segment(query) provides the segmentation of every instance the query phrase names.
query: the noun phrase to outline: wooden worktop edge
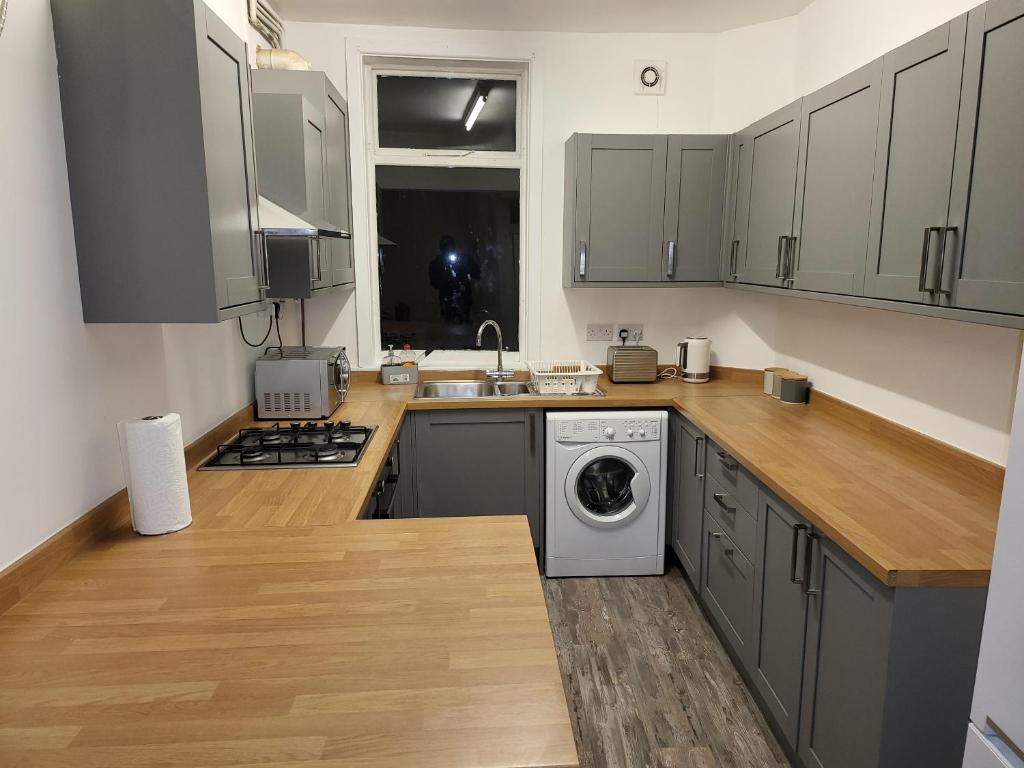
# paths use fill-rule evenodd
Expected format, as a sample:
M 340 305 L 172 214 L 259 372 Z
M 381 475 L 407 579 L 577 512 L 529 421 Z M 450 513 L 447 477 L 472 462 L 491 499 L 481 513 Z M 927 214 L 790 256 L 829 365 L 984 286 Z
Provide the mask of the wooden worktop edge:
M 126 489 L 122 488 L 92 508 L 25 554 L 0 572 L 0 616 L 28 594 L 48 576 L 73 557 L 114 531 L 130 524 L 130 508 Z M 250 402 L 185 447 L 186 466 L 191 470 L 219 445 L 252 420 L 254 403 Z

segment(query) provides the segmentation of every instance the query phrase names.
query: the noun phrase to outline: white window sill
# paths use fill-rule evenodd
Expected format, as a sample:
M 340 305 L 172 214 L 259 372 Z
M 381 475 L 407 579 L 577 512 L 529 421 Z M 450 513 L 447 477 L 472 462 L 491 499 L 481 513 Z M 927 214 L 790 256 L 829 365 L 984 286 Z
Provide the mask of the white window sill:
M 426 357 L 419 360 L 419 367 L 425 370 L 484 370 L 496 368 L 497 362 L 497 350 L 436 350 L 429 353 Z M 502 358 L 503 368 L 514 370 L 526 370 L 526 364 L 522 357 L 521 352 L 504 352 Z M 382 353 L 377 357 L 376 368 L 385 361 L 386 353 Z M 417 350 L 417 355 L 422 352 Z

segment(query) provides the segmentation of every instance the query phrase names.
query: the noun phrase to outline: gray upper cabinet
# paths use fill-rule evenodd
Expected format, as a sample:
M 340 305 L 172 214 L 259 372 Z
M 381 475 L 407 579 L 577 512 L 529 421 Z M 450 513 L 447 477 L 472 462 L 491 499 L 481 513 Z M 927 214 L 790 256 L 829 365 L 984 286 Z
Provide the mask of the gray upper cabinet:
M 866 296 L 931 304 L 936 297 L 939 235 L 947 225 L 960 96 L 967 17 L 962 16 L 884 55 L 872 205 L 870 244 L 864 292 Z
M 705 456 L 705 438 L 702 432 L 685 419 L 672 413 L 670 417 L 672 424 L 672 438 L 671 521 L 671 546 L 681 563 L 692 584 L 700 585 L 701 552 L 703 529 L 703 495 Z
M 567 205 L 565 210 L 567 235 L 567 285 L 588 283 L 660 281 L 662 272 L 662 241 L 665 200 L 667 136 L 574 134 L 567 144 Z
M 719 261 L 724 205 L 728 137 L 715 135 L 673 135 L 668 137 L 668 160 L 664 223 L 664 279 L 677 282 L 706 282 L 721 280 Z
M 253 74 L 255 135 L 261 194 L 289 211 L 315 222 L 324 222 L 351 233 L 351 177 L 349 165 L 349 136 L 347 103 L 323 72 L 303 71 L 256 70 Z M 323 240 L 319 262 L 313 261 L 312 290 L 354 284 L 354 274 L 351 239 L 332 239 Z M 316 260 L 315 251 L 308 249 L 308 258 Z
M 783 258 L 792 236 L 800 130 L 801 104 L 797 101 L 760 120 L 738 134 L 736 141 L 738 157 L 735 210 L 734 240 L 738 241 L 738 282 L 772 286 L 784 286 Z
M 962 308 L 1022 315 L 1024 311 L 1024 222 L 1020 205 L 1024 197 L 1024 63 L 1024 0 L 993 0 L 969 13 L 948 235 L 945 247 L 945 271 L 939 278 L 939 290 L 944 302 Z
M 418 517 L 442 517 L 522 514 L 527 516 L 536 548 L 540 551 L 543 532 L 543 484 L 544 426 L 542 410 L 509 408 L 489 410 L 445 410 L 416 412 L 415 426 L 417 501 Z
M 215 322 L 262 308 L 262 251 L 256 246 L 257 198 L 251 122 L 249 70 L 245 43 L 199 0 L 169 0 L 159 3 L 132 3 L 121 0 L 51 0 L 84 320 L 88 322 Z
M 802 107 L 793 237 L 787 245 L 783 270 L 792 288 L 857 296 L 862 293 L 868 240 L 882 63 L 880 59 L 803 98 Z
M 757 544 L 757 557 L 760 562 L 755 579 L 753 653 L 750 672 L 755 686 L 791 749 L 796 748 L 801 696 L 807 604 L 805 591 L 807 563 L 806 553 L 811 527 L 772 495 L 762 490 L 759 499 L 760 511 Z

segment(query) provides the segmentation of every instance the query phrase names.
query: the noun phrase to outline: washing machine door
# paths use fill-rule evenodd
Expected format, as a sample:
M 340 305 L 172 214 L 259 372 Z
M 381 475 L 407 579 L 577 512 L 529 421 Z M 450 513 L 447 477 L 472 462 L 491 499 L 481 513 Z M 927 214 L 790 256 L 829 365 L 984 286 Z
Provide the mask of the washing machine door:
M 618 446 L 601 446 L 587 451 L 580 455 L 570 467 L 565 480 L 565 496 L 570 509 L 581 522 L 597 528 L 611 528 L 623 526 L 641 514 L 646 506 L 651 494 L 651 480 L 648 470 L 635 454 Z

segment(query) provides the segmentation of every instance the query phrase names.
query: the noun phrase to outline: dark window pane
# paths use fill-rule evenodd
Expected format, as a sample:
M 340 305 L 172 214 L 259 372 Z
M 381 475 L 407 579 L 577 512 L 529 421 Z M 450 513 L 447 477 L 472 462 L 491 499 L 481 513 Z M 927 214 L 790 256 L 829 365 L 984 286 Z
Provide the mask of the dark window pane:
M 480 80 L 461 78 L 394 76 L 378 75 L 377 80 L 379 146 L 391 148 L 516 151 L 516 82 L 508 80 Z M 470 129 L 466 129 L 466 120 L 481 95 L 485 101 Z
M 505 169 L 376 166 L 377 179 L 381 325 L 383 348 L 410 343 L 415 349 L 474 349 L 477 327 L 486 319 L 494 319 L 501 326 L 505 350 L 519 350 L 519 170 Z M 495 336 L 488 332 L 483 348 L 494 349 Z

